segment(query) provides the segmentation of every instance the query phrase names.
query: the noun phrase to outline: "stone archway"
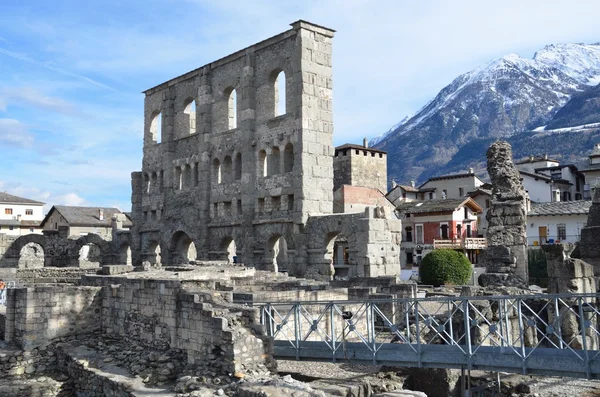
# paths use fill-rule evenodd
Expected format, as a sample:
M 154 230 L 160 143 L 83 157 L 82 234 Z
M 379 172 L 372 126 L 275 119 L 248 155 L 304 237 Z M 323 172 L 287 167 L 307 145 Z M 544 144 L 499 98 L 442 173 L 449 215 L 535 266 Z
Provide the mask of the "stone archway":
M 359 243 L 362 247 L 367 243 L 357 242 L 357 224 L 361 219 L 362 214 L 342 214 L 344 215 L 326 216 L 310 218 L 306 228 L 308 237 L 309 261 L 306 276 L 310 278 L 329 280 L 336 278 L 336 267 L 338 271 L 337 277 L 345 278 L 365 275 L 364 261 L 358 255 Z
M 171 240 L 171 264 L 186 264 L 192 261 L 197 259 L 197 252 L 195 244 L 188 234 L 182 231 L 177 231 L 179 232 L 174 233 Z
M 20 267 L 26 263 L 20 263 L 21 254 L 24 247 L 28 246 L 32 247 L 33 246 L 28 244 L 35 244 L 36 248 L 45 255 L 45 254 L 50 252 L 47 248 L 48 241 L 46 236 L 37 234 L 30 234 L 21 236 L 16 239 L 12 243 L 7 249 L 4 255 L 5 267 Z M 31 249 L 29 247 L 25 252 L 31 253 Z M 42 266 L 45 265 L 45 258 L 42 263 Z
M 288 243 L 285 237 L 279 234 L 276 234 L 269 239 L 267 243 L 267 248 L 265 258 L 265 266 L 267 270 L 271 270 L 275 272 L 287 272 L 288 270 L 289 259 L 288 254 Z
M 23 268 L 27 269 L 34 268 L 39 268 L 44 267 L 45 259 L 45 255 L 43 247 L 39 243 L 33 242 L 29 242 L 22 247 L 19 254 L 18 264 L 17 268 Z
M 122 264 L 128 265 L 128 266 L 132 264 L 132 254 L 131 249 L 129 243 L 125 242 L 120 245 L 119 250 L 119 263 Z
M 98 267 L 104 264 L 104 256 L 112 252 L 110 244 L 100 236 L 96 234 L 88 234 L 81 237 L 75 242 L 74 250 L 72 251 L 71 262 L 73 266 L 86 267 Z
M 146 260 L 150 262 L 151 264 L 160 266 L 162 263 L 162 257 L 160 244 L 156 241 L 151 241 L 148 246 L 148 250 L 146 256 Z
M 230 237 L 226 237 L 221 240 L 219 245 L 218 256 L 217 260 L 226 260 L 230 263 L 239 263 L 238 251 L 238 247 L 234 238 Z
M 88 243 L 80 247 L 78 254 L 78 265 L 82 268 L 99 267 L 101 264 L 102 253 L 101 249 L 97 244 L 93 243 Z
M 346 236 L 340 232 L 330 232 L 325 238 L 326 243 L 325 245 L 326 249 L 325 256 L 326 261 L 329 263 L 334 279 L 345 279 L 351 277 L 357 276 L 357 270 L 355 264 L 355 256 Z

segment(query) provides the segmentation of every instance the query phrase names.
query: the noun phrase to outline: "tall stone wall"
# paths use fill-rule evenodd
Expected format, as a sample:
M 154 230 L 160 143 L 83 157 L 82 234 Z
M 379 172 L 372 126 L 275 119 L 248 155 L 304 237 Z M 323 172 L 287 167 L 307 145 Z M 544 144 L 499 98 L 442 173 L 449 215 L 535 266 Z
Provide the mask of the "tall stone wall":
M 238 260 L 250 264 L 255 262 L 257 256 L 270 254 L 272 250 L 269 241 L 276 236 L 284 236 L 290 249 L 294 250 L 298 237 L 289 237 L 300 228 L 310 214 L 331 213 L 333 188 L 332 142 L 333 124 L 331 108 L 332 76 L 331 70 L 332 30 L 299 20 L 287 31 L 146 91 L 144 153 L 141 175 L 135 172 L 132 177 L 132 203 L 134 227 L 135 261 L 152 260 L 158 244 L 163 262 L 175 261 L 179 237 L 182 231 L 194 244 L 200 258 L 209 258 L 211 252 L 221 251 L 232 239 L 236 242 Z M 278 98 L 285 94 L 285 114 L 275 112 Z M 278 79 L 285 79 L 285 93 L 276 91 Z M 189 117 L 189 103 L 195 104 L 195 117 Z M 155 127 L 155 118 L 159 113 L 162 118 L 161 128 Z M 306 257 L 306 253 L 295 252 L 296 257 Z
M 480 276 L 480 281 L 484 284 L 515 284 L 526 285 L 528 281 L 528 262 L 526 229 L 527 223 L 526 193 L 521 182 L 519 173 L 512 161 L 512 150 L 509 143 L 502 141 L 498 141 L 491 145 L 487 152 L 487 169 L 493 186 L 491 206 L 488 211 L 486 217 L 488 222 L 487 239 L 488 248 L 486 250 L 482 261 L 485 265 L 487 273 Z
M 330 215 L 333 211 L 333 173 L 332 65 L 331 61 L 333 30 L 303 21 L 296 21 L 289 30 L 145 91 L 143 160 L 141 173 L 132 173 L 133 262 L 138 265 L 143 261 L 177 264 L 196 259 L 226 260 L 234 255 L 238 262 L 264 270 L 288 270 L 292 276 L 305 276 L 309 267 L 323 265 L 313 261 L 313 249 L 327 250 L 328 235 L 313 236 L 306 232 L 308 220 L 314 216 Z M 359 231 L 364 233 L 358 241 L 367 243 L 370 247 L 352 247 L 360 251 L 366 250 L 371 257 L 359 261 L 369 274 L 399 272 L 399 263 L 386 248 L 380 253 L 380 246 L 396 244 L 394 234 L 386 232 L 380 221 L 374 221 L 372 226 L 362 225 Z M 377 184 L 385 187 L 385 156 L 377 151 L 374 158 L 369 151 L 368 164 L 378 164 Z M 373 175 L 361 156 L 360 181 L 372 184 Z M 276 111 L 278 101 L 285 95 L 285 110 L 281 114 Z M 287 260 L 282 265 L 278 255 L 287 251 Z M 319 248 L 313 247 L 312 238 L 320 239 Z M 307 274 L 322 273 L 320 268 L 312 271 Z M 278 90 L 285 81 L 285 92 Z

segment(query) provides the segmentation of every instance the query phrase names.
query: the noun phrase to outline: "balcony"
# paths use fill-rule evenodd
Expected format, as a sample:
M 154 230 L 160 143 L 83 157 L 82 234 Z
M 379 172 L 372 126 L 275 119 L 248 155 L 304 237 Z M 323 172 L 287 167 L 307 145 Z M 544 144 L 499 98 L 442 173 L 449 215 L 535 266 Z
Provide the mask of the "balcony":
M 474 250 L 483 249 L 487 248 L 487 242 L 485 238 L 465 238 L 463 239 L 455 239 L 433 240 L 433 245 L 434 249 L 461 249 Z

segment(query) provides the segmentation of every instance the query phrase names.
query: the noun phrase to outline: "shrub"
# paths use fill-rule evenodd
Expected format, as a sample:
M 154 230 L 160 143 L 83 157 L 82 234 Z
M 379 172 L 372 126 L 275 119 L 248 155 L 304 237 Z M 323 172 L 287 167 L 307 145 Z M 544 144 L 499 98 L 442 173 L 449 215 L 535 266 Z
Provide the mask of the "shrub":
M 420 266 L 419 271 L 422 283 L 437 286 L 444 284 L 464 285 L 468 283 L 471 277 L 472 271 L 472 265 L 465 255 L 459 252 L 449 249 L 439 249 L 429 253 L 424 257 Z

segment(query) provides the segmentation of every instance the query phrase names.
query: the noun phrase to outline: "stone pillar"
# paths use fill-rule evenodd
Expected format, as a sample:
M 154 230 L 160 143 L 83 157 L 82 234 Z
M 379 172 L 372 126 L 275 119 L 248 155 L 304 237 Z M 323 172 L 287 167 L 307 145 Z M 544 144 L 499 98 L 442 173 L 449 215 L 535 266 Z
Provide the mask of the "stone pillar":
M 594 277 L 593 266 L 579 259 L 571 258 L 570 255 L 574 248 L 573 244 L 565 243 L 561 244 L 543 245 L 542 249 L 546 252 L 548 274 L 549 278 L 548 293 L 559 294 L 595 294 L 597 290 L 596 281 Z M 561 318 L 560 326 L 561 338 L 573 348 L 578 349 L 583 349 L 583 336 L 581 332 L 581 322 L 585 319 L 578 318 L 579 304 L 577 299 L 564 298 L 560 300 L 566 304 L 558 307 Z M 598 327 L 597 317 L 590 311 L 584 310 L 584 316 L 589 312 L 590 318 L 586 320 L 592 322 L 591 326 L 586 328 L 585 336 L 588 349 L 594 350 L 598 348 L 598 337 L 594 331 Z M 555 323 L 556 313 L 555 307 L 551 304 L 548 310 L 549 324 Z M 586 302 L 596 307 L 596 299 L 590 298 Z
M 526 193 L 521 182 L 519 172 L 513 163 L 511 145 L 504 141 L 498 141 L 491 145 L 487 152 L 487 168 L 493 188 L 492 193 L 492 202 L 486 216 L 488 222 L 487 239 L 488 247 L 485 251 L 481 262 L 486 266 L 486 274 L 480 276 L 479 282 L 483 285 L 497 285 L 527 287 L 528 281 L 528 263 L 526 225 L 527 220 Z
M 595 191 L 591 206 L 589 212 L 586 226 L 581 231 L 581 236 L 578 249 L 578 254 L 573 256 L 578 256 L 593 266 L 593 269 L 596 276 L 600 275 L 600 188 L 596 188 Z

